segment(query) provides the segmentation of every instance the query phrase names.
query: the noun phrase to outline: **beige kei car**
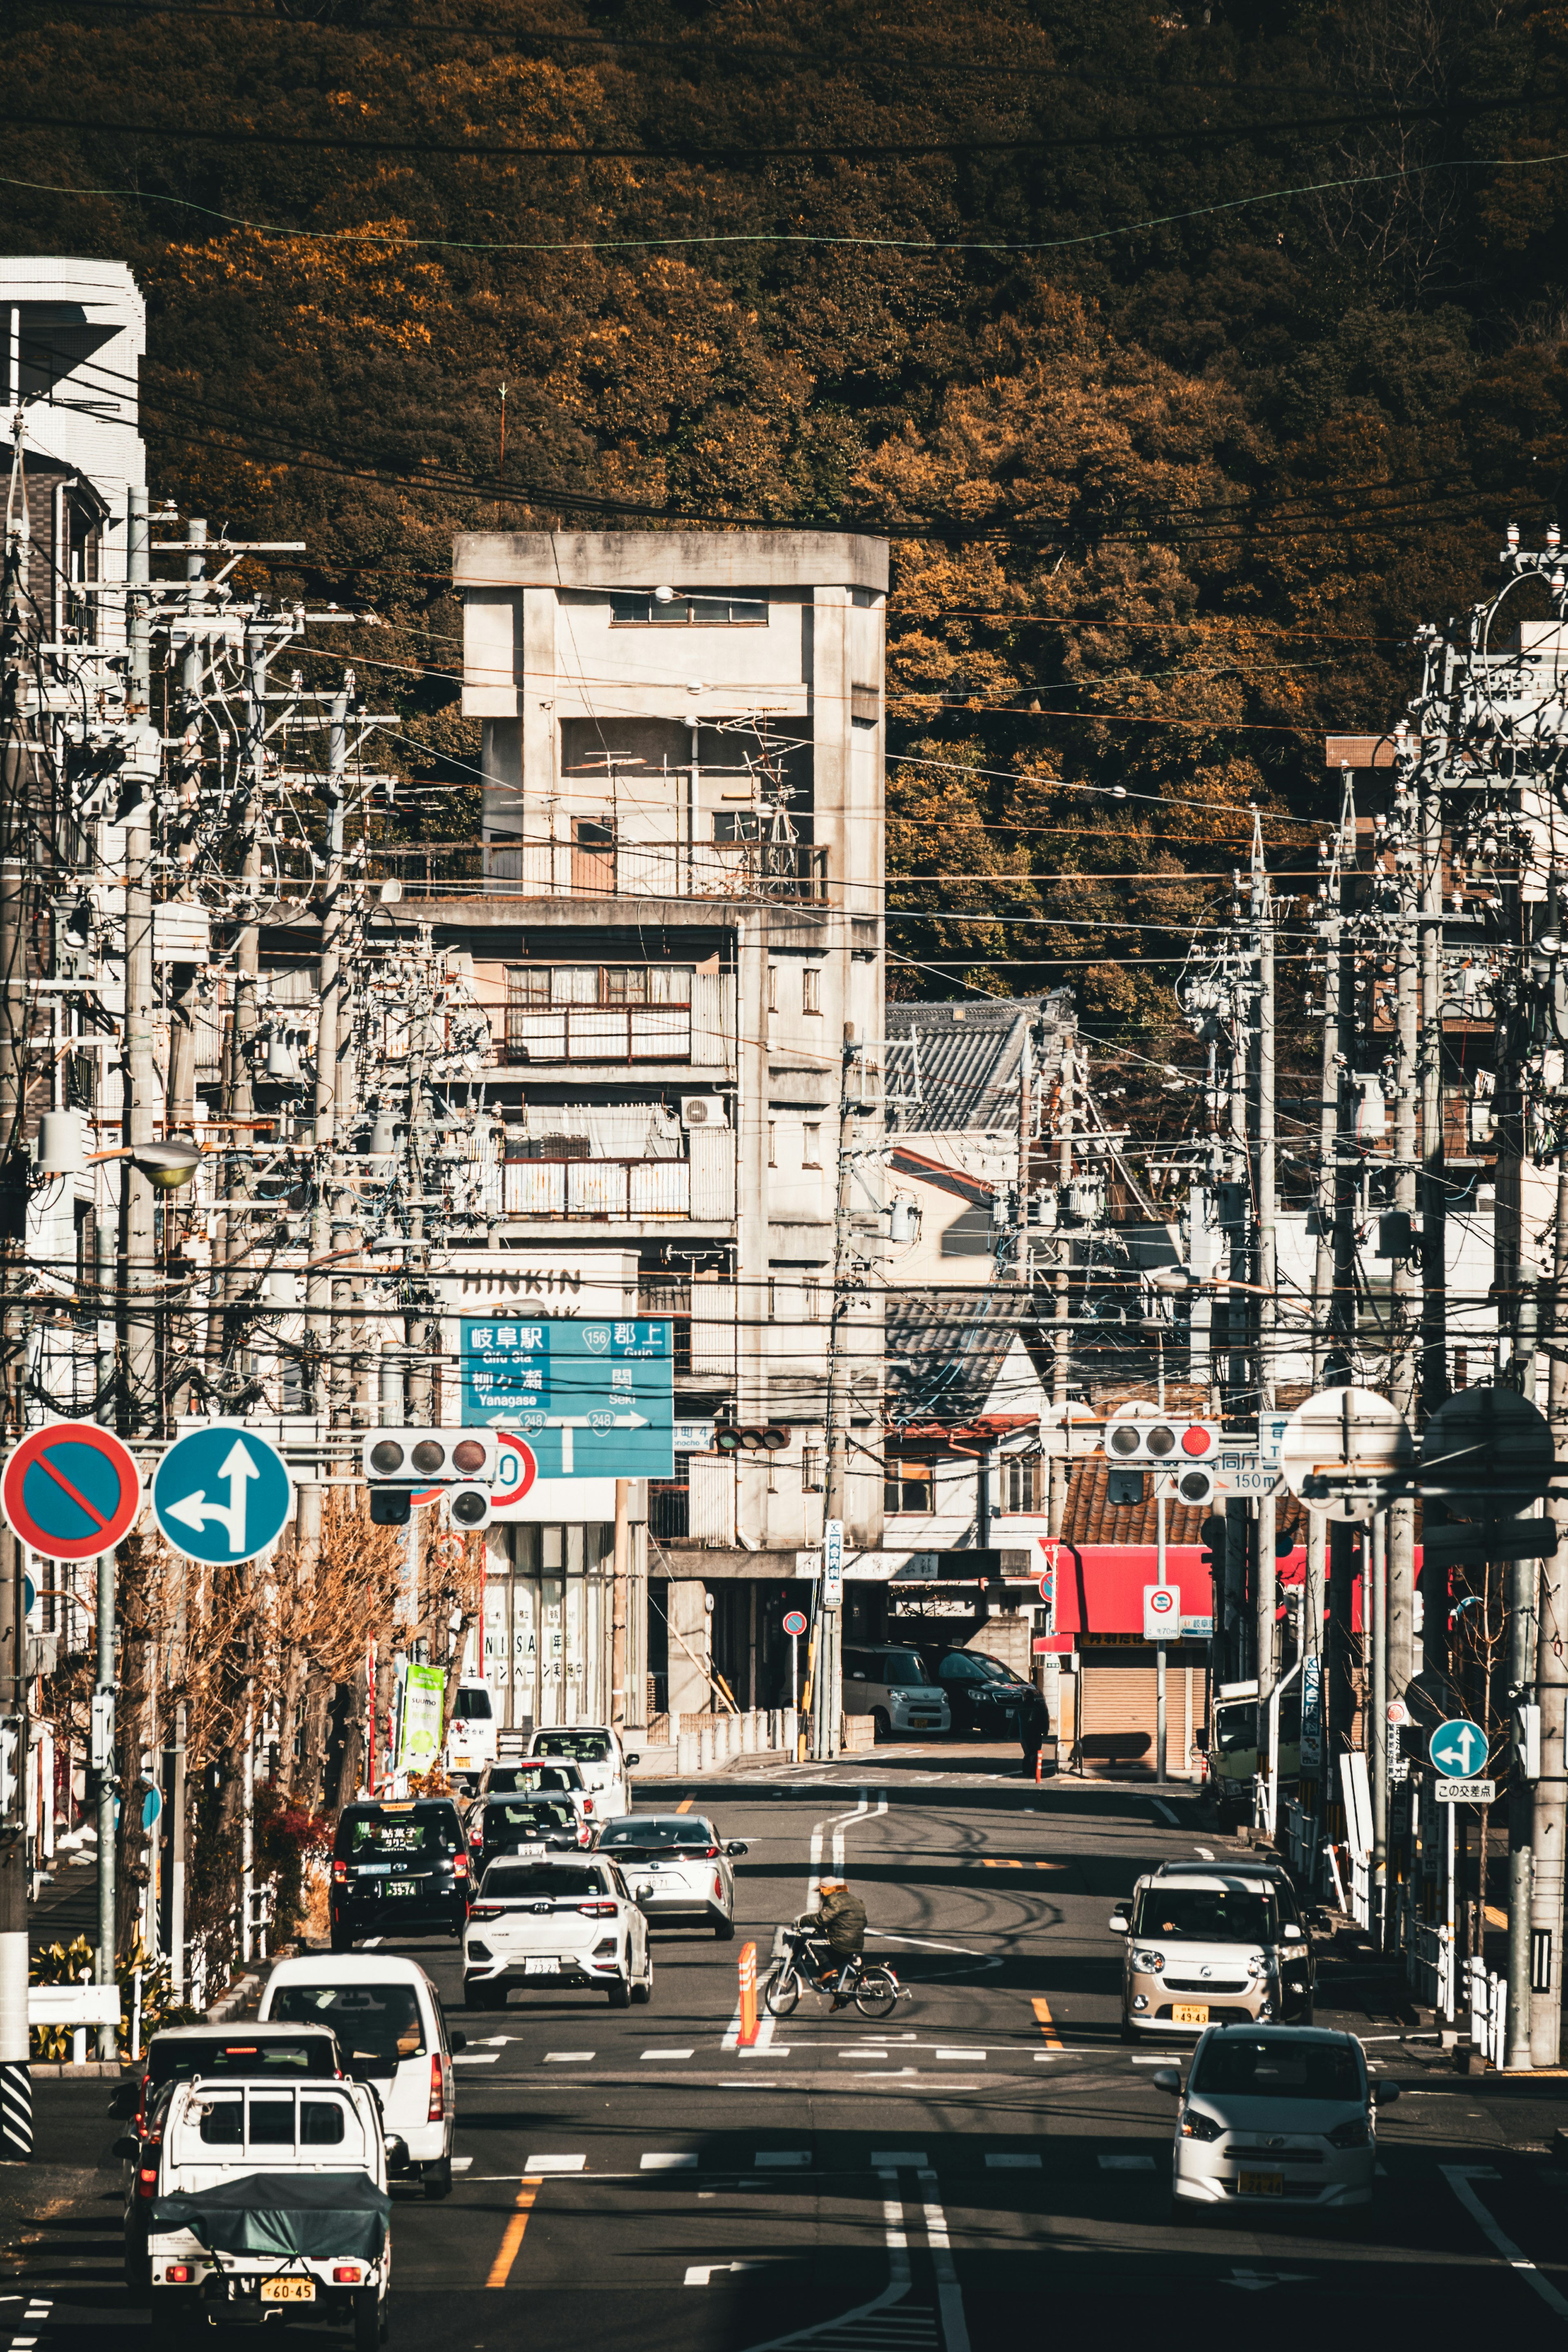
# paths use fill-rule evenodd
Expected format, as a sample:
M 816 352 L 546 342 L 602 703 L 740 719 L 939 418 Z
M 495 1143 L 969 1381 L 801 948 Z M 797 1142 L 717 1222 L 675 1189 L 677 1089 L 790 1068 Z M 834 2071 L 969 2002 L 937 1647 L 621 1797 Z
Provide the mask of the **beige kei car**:
M 1125 1939 L 1122 1977 L 1123 2039 L 1196 2037 L 1212 2025 L 1286 2022 L 1311 2023 L 1313 1992 L 1311 1948 L 1293 1891 L 1281 1873 L 1218 1864 L 1168 1866 L 1139 1879 L 1130 1903 L 1120 1905 L 1108 1924 Z

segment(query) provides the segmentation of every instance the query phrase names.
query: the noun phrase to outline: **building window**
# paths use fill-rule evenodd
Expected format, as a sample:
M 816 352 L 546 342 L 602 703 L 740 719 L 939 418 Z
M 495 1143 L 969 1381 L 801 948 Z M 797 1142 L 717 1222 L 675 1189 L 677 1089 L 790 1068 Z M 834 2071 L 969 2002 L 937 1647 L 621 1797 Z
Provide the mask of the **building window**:
M 571 889 L 574 895 L 615 895 L 616 880 L 616 836 L 610 822 L 574 816 L 572 824 Z
M 1005 1507 L 1009 1513 L 1033 1514 L 1041 1509 L 1041 1463 L 1038 1458 L 1009 1458 L 1005 1464 L 1006 1501 Z
M 823 1492 L 822 1449 L 811 1446 L 803 1446 L 801 1454 L 802 1487 L 805 1493 Z
M 885 1463 L 884 1509 L 888 1512 L 930 1515 L 933 1508 L 933 1469 L 931 1465 L 889 1457 Z
M 817 1014 L 821 1012 L 820 996 L 821 970 L 817 967 L 805 966 L 802 974 L 802 1008 L 805 1014 Z
M 611 622 L 613 626 L 647 626 L 767 625 L 768 609 L 766 598 L 732 595 L 703 595 L 677 591 L 662 602 L 654 591 L 611 593 Z
M 803 1319 L 812 1322 L 820 1321 L 822 1310 L 822 1283 L 820 1276 L 811 1275 L 803 1277 L 801 1285 L 803 1309 Z
M 775 964 L 770 964 L 767 969 L 767 988 L 766 1009 L 771 1013 L 776 1013 L 779 1008 L 778 992 L 779 967 Z
M 803 1167 L 816 1168 L 821 1167 L 821 1142 L 822 1129 L 820 1122 L 807 1121 L 803 1124 Z
M 770 1276 L 766 1284 L 767 1298 L 767 1312 L 770 1322 L 777 1322 L 779 1318 L 780 1287 L 776 1278 Z
M 733 845 L 738 844 L 757 843 L 763 839 L 763 817 L 757 811 L 715 812 L 713 818 L 713 839 L 716 845 Z

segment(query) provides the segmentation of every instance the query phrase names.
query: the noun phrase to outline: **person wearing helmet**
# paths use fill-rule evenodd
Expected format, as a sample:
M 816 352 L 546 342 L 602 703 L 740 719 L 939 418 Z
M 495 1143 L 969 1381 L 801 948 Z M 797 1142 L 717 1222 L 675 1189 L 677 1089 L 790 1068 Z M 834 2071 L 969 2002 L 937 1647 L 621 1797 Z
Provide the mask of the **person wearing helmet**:
M 849 1997 L 846 1987 L 851 1967 L 863 1952 L 867 1924 L 866 1907 L 840 1876 L 826 1876 L 819 1881 L 819 1907 L 804 1924 L 824 1937 L 835 1963 L 818 1980 L 824 1990 L 833 1985 L 835 1995 L 833 2006 L 836 2010 L 847 2005 Z

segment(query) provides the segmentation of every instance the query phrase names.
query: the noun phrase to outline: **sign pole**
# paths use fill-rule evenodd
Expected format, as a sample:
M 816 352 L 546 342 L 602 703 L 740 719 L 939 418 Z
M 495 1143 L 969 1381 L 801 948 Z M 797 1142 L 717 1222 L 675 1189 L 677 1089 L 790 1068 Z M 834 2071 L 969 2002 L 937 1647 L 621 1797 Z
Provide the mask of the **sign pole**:
M 798 1716 L 799 1696 L 798 1671 L 798 1637 L 792 1635 L 790 1639 L 791 1666 L 791 1711 Z
M 1167 1780 L 1167 1647 L 1162 1640 L 1156 1646 L 1156 1785 L 1163 1786 Z M 1156 1512 L 1157 1585 L 1163 1590 L 1167 1584 L 1167 1533 L 1166 1485 L 1163 1476 L 1157 1476 Z M 1165 1386 L 1163 1334 L 1158 1343 L 1158 1407 L 1163 1413 L 1165 1409 Z
M 1363 1737 L 1372 1746 L 1373 1826 L 1373 1900 L 1374 1937 L 1379 1948 L 1384 1948 L 1388 1934 L 1387 1882 L 1388 1765 L 1386 1731 L 1388 1686 L 1386 1562 L 1387 1559 L 1387 1516 L 1380 1509 L 1373 1514 L 1370 1531 L 1370 1568 L 1372 1637 L 1372 1681 L 1371 1733 Z
M 111 1549 L 100 1555 L 97 1564 L 97 1712 L 100 1718 L 97 1842 L 98 1948 L 96 1957 L 96 1981 L 102 1987 L 115 1984 L 116 1845 L 116 1747 L 112 1727 L 115 1685 L 115 1606 L 116 1553 Z M 117 2029 L 105 2023 L 99 2028 L 100 2060 L 113 2061 L 117 2054 Z

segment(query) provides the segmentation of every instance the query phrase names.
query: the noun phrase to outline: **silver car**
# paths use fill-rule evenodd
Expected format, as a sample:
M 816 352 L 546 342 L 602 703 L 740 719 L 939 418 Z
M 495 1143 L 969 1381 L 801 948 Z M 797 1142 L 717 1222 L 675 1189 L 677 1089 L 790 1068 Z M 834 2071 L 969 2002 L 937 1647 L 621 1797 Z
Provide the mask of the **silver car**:
M 1333 2211 L 1367 2207 L 1372 2200 L 1376 2163 L 1376 2105 L 1360 2042 L 1352 2034 L 1297 2026 L 1222 2027 L 1205 2032 L 1194 2054 L 1184 2097 L 1178 2069 L 1162 2069 L 1152 2076 L 1154 2086 L 1182 2099 L 1174 2138 L 1172 2183 L 1173 2217 L 1182 2221 L 1215 2208 L 1284 2208 Z M 1379 2094 L 1384 2105 L 1398 2096 L 1398 2085 L 1389 2084 Z
M 651 1924 L 710 1924 L 719 1941 L 734 1937 L 734 1881 L 730 1861 L 748 1852 L 746 1841 L 721 1842 L 711 1821 L 697 1815 L 633 1813 L 605 1823 L 596 1850 L 613 1858 L 622 1870 L 641 1909 Z

